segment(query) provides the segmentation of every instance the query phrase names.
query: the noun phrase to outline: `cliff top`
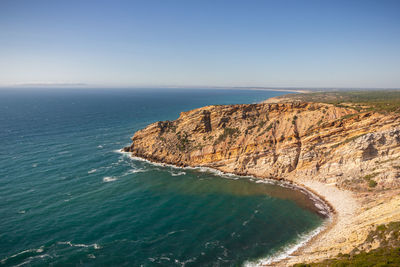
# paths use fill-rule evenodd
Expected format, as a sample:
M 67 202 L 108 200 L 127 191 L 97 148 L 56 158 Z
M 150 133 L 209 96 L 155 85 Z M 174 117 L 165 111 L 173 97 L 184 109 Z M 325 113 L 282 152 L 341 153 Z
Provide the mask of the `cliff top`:
M 369 90 L 367 91 L 348 91 L 326 92 L 319 92 L 299 94 L 289 94 L 268 99 L 264 102 L 268 103 L 279 102 L 277 103 L 298 101 L 303 102 L 311 102 L 333 104 L 332 105 L 352 108 L 360 112 L 369 111 L 374 111 L 382 113 L 393 112 L 400 112 L 400 90 Z

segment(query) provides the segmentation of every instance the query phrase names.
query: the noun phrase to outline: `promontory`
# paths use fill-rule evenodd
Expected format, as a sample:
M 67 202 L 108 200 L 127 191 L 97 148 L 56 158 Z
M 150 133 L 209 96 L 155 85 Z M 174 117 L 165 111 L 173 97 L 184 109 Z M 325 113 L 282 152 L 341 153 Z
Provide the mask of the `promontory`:
M 295 94 L 274 98 L 258 104 L 224 105 L 213 105 L 181 113 L 177 120 L 156 122 L 135 133 L 132 139 L 132 144 L 123 150 L 131 155 L 152 161 L 182 166 L 202 166 L 240 175 L 251 175 L 261 179 L 266 178 L 288 180 L 308 188 L 326 199 L 333 207 L 335 213 L 333 223 L 305 247 L 294 253 L 290 258 L 277 264 L 286 266 L 301 262 L 317 264 L 326 264 L 348 260 L 356 260 L 363 253 L 367 255 L 376 255 L 384 247 L 386 252 L 400 247 L 399 227 L 392 227 L 400 218 L 400 91 L 380 92 L 369 91 L 365 92 L 315 93 Z M 390 229 L 389 224 L 393 229 L 379 236 L 379 229 Z

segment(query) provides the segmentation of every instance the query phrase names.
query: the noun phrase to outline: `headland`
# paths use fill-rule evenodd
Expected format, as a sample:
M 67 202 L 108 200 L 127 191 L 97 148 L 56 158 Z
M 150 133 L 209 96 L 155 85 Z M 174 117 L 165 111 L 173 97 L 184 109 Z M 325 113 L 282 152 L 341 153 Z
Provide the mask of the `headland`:
M 285 266 L 301 263 L 317 262 L 345 255 L 356 255 L 360 251 L 370 252 L 380 248 L 386 243 L 376 238 L 369 238 L 371 232 L 375 231 L 377 225 L 383 225 L 400 220 L 400 95 L 399 91 L 381 92 L 359 92 L 304 93 L 288 95 L 271 99 L 259 104 L 227 105 L 213 105 L 181 113 L 177 120 L 154 123 L 135 133 L 132 139 L 132 144 L 123 150 L 131 155 L 152 161 L 180 166 L 207 167 L 239 175 L 249 175 L 262 179 L 268 178 L 289 181 L 307 188 L 322 197 L 333 207 L 334 215 L 331 224 L 323 231 L 283 261 L 273 263 Z

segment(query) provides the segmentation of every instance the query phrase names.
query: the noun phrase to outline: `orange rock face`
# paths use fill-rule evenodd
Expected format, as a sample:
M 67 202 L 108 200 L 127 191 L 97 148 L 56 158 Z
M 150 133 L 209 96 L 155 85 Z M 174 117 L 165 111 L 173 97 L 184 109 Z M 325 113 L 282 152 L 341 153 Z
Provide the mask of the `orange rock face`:
M 291 180 L 313 179 L 328 183 L 335 183 L 339 186 L 355 190 L 364 190 L 369 188 L 363 177 L 372 175 L 377 184 L 376 188 L 400 187 L 400 148 L 400 116 L 393 114 L 386 115 L 370 112 L 358 113 L 352 109 L 317 103 L 294 102 L 292 103 L 275 103 L 217 106 L 209 106 L 182 113 L 177 120 L 154 123 L 139 131 L 132 138 L 132 145 L 123 149 L 133 155 L 153 161 L 183 166 L 206 166 L 233 173 L 268 178 L 283 178 Z

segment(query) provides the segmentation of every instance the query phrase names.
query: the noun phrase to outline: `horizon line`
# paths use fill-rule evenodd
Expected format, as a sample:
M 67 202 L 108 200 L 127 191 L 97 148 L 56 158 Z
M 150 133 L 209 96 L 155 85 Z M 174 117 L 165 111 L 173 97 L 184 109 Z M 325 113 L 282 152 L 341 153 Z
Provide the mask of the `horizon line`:
M 252 89 L 256 90 L 263 89 L 274 90 L 272 89 L 283 90 L 308 90 L 325 89 L 332 90 L 336 89 L 341 90 L 346 89 L 363 90 L 400 90 L 400 86 L 398 87 L 374 87 L 334 86 L 234 86 L 212 85 L 125 85 L 99 84 L 77 83 L 23 83 L 19 84 L 0 84 L 0 89 L 40 89 L 51 88 L 58 89 L 62 88 L 69 89 L 143 89 L 160 88 L 191 89 Z

